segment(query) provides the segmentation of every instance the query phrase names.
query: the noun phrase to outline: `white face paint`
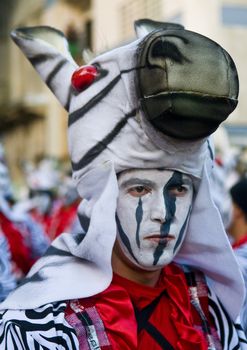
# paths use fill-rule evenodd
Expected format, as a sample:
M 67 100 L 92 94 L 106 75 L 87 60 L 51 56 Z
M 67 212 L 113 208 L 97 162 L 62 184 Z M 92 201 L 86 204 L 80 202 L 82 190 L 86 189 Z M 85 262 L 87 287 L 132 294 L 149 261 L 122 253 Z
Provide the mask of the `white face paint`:
M 117 207 L 117 213 L 118 239 L 121 249 L 127 258 L 136 265 L 147 270 L 154 270 L 170 263 L 180 247 L 184 238 L 192 204 L 193 192 L 193 187 L 192 180 L 190 176 L 177 171 L 151 169 L 149 170 L 132 170 L 121 173 L 118 179 L 119 189 L 119 195 Z

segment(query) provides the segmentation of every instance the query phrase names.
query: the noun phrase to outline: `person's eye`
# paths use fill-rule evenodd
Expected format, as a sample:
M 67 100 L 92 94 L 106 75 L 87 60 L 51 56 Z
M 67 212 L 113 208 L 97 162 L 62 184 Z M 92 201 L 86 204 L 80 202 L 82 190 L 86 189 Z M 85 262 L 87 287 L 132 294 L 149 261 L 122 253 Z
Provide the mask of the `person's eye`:
M 148 188 L 141 185 L 132 187 L 127 191 L 131 196 L 136 197 L 141 197 L 151 192 L 152 191 Z
M 186 187 L 182 185 L 178 185 L 178 186 L 171 187 L 169 190 L 170 194 L 172 194 L 174 196 L 179 197 L 183 197 L 188 191 L 187 187 Z

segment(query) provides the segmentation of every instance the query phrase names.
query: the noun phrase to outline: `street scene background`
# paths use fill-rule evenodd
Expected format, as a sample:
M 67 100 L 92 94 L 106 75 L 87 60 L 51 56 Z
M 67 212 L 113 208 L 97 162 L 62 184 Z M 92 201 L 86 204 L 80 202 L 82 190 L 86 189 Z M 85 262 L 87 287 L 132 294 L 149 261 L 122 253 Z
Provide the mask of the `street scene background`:
M 245 171 L 247 159 L 246 155 L 247 143 L 247 72 L 246 68 L 247 16 L 247 0 L 99 0 L 2 0 L 0 4 L 0 49 L 1 53 L 0 66 L 0 138 L 4 148 L 5 156 L 16 193 L 21 196 L 27 181 L 27 173 L 38 165 L 42 159 L 52 159 L 56 166 L 69 172 L 70 166 L 68 158 L 66 129 L 67 125 L 67 117 L 65 112 L 48 89 L 41 81 L 37 74 L 15 44 L 10 40 L 10 33 L 12 29 L 22 26 L 48 25 L 63 31 L 68 38 L 71 52 L 74 58 L 79 64 L 83 64 L 94 55 L 114 47 L 127 43 L 135 38 L 133 23 L 135 19 L 148 18 L 156 20 L 180 23 L 190 30 L 199 32 L 217 41 L 232 55 L 239 71 L 240 85 L 239 106 L 216 135 L 216 149 L 227 157 L 228 152 L 237 154 L 237 161 L 240 171 Z

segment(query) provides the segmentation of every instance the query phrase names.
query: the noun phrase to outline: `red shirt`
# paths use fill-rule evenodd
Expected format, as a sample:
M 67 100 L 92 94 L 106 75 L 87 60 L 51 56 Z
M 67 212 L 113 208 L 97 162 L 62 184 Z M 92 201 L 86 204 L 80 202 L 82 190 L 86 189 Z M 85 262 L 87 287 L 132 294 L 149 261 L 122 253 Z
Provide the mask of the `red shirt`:
M 77 214 L 77 209 L 79 202 L 77 201 L 69 206 L 63 206 L 62 202 L 57 201 L 53 206 L 52 210 L 48 213 L 43 215 L 36 210 L 32 210 L 31 215 L 35 221 L 41 224 L 44 230 L 50 239 L 53 240 L 62 233 L 65 232 L 70 231 Z
M 125 350 L 160 350 L 164 349 L 191 350 L 207 350 L 208 346 L 205 336 L 201 330 L 201 319 L 191 304 L 184 272 L 177 265 L 171 264 L 165 268 L 156 287 L 150 287 L 138 284 L 114 274 L 112 283 L 106 290 L 99 294 L 86 299 L 82 299 L 78 301 L 84 311 L 95 306 L 100 318 L 103 322 L 111 347 L 102 347 L 102 349 Z M 201 291 L 202 297 L 200 299 L 203 311 L 209 321 L 209 316 L 207 302 L 207 291 Z M 157 304 L 150 315 L 148 312 L 149 307 L 154 300 L 158 300 Z M 142 324 L 138 330 L 137 318 L 141 318 Z M 71 309 L 66 311 L 70 313 Z M 147 319 L 144 318 L 146 313 Z
M 237 241 L 232 244 L 232 248 L 234 249 L 238 248 L 246 243 L 247 243 L 247 233 L 244 237 Z

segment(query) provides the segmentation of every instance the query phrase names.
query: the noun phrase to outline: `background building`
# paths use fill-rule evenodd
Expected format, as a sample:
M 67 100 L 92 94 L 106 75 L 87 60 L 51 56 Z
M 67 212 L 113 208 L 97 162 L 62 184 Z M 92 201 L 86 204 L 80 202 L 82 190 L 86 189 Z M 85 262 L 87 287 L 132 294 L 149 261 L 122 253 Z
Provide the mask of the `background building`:
M 67 121 L 66 114 L 19 50 L 10 40 L 9 33 L 12 28 L 19 26 L 46 25 L 53 26 L 61 30 L 67 35 L 72 54 L 79 64 L 83 64 L 81 52 L 83 48 L 91 48 L 96 54 L 132 40 L 135 36 L 133 25 L 135 19 L 148 17 L 156 20 L 177 22 L 183 24 L 187 29 L 196 31 L 214 39 L 225 47 L 233 57 L 237 65 L 240 78 L 240 89 L 239 105 L 226 125 L 233 143 L 247 148 L 247 100 L 245 96 L 247 92 L 247 70 L 245 70 L 247 33 L 247 0 L 110 0 L 6 0 L 0 2 L 0 48 L 1 52 L 0 69 L 0 134 L 5 144 L 6 154 L 12 175 L 16 181 L 22 181 L 22 162 L 28 160 L 37 161 L 40 157 L 47 156 L 55 157 L 63 161 L 67 159 L 67 138 L 66 133 Z
M 233 57 L 239 72 L 240 84 L 239 106 L 229 119 L 226 126 L 230 134 L 233 143 L 242 146 L 247 146 L 247 99 L 245 98 L 247 90 L 247 72 L 246 68 L 247 40 L 247 0 L 241 0 L 164 0 L 107 0 L 109 11 L 107 14 L 104 8 L 106 1 L 95 0 L 93 9 L 94 27 L 94 48 L 98 51 L 117 45 L 119 41 L 124 43 L 134 37 L 133 22 L 135 19 L 148 17 L 156 20 L 176 22 L 184 25 L 186 29 L 198 32 L 213 39 L 222 45 Z M 112 23 L 108 18 L 113 18 Z

